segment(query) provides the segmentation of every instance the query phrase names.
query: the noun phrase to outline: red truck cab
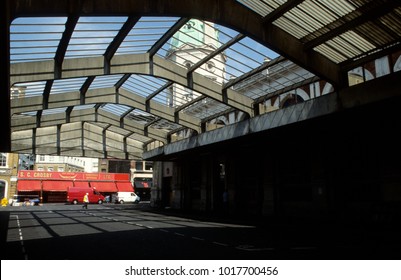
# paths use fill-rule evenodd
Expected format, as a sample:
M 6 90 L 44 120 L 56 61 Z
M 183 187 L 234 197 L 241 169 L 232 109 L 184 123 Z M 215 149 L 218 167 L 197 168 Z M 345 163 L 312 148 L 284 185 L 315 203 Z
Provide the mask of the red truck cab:
M 89 203 L 94 203 L 101 204 L 104 202 L 105 198 L 104 196 L 94 189 L 89 187 L 70 187 L 68 188 L 67 197 L 67 202 L 74 204 L 83 203 L 83 199 L 86 193 L 88 193 Z

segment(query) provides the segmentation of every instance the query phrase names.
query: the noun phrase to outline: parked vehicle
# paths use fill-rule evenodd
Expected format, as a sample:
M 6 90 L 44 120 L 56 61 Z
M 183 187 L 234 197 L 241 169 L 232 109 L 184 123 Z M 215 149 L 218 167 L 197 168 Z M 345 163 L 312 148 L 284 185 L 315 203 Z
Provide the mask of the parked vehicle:
M 39 205 L 40 200 L 39 195 L 31 195 L 21 194 L 17 194 L 13 196 L 14 197 L 10 200 L 10 204 L 11 206 L 30 205 Z
M 134 192 L 117 192 L 112 195 L 112 201 L 115 201 L 113 202 L 123 204 L 128 202 L 135 203 L 139 203 L 140 201 L 140 197 Z
M 67 202 L 74 204 L 83 203 L 83 198 L 86 193 L 88 193 L 89 203 L 94 203 L 101 204 L 104 202 L 105 198 L 104 196 L 94 189 L 89 187 L 70 187 L 68 188 L 67 197 Z

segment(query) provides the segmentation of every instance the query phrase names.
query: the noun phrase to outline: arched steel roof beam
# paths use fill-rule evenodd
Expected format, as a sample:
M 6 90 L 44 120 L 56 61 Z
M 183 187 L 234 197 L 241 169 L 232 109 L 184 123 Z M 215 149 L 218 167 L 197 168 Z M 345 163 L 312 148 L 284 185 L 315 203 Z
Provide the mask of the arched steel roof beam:
M 146 130 L 147 135 L 145 135 L 145 125 L 129 119 L 124 119 L 124 121 L 121 125 L 119 117 L 100 108 L 99 109 L 93 108 L 80 110 L 74 111 L 73 110 L 70 116 L 70 122 L 67 122 L 67 113 L 65 112 L 52 114 L 43 116 L 38 120 L 37 116 L 22 116 L 12 118 L 12 132 L 30 129 L 37 127 L 44 127 L 67 123 L 72 123 L 82 121 L 91 122 L 95 122 L 111 124 L 117 127 L 127 130 L 127 132 L 134 132 L 164 143 L 167 143 L 167 133 L 151 127 L 147 127 Z
M 17 131 L 12 133 L 12 150 L 15 152 L 26 152 L 30 149 L 38 154 L 44 154 L 71 155 L 72 151 L 74 156 L 78 152 L 80 156 L 91 156 L 100 157 L 106 155 L 111 156 L 118 154 L 122 154 L 127 158 L 140 158 L 143 151 L 143 144 L 131 145 L 135 142 L 128 143 L 128 137 L 133 134 L 121 135 L 112 131 L 106 131 L 113 126 L 106 124 L 102 127 L 89 122 L 77 122 L 66 125 L 67 124 L 60 124 L 46 127 L 29 129 L 22 131 Z M 115 142 L 107 145 L 101 140 L 105 138 L 103 133 L 107 133 L 108 142 Z M 121 144 L 120 138 L 125 139 L 125 143 Z
M 70 40 L 75 29 L 77 23 L 80 17 L 76 14 L 73 15 L 69 16 L 65 25 L 65 29 L 60 40 L 56 53 L 54 58 L 55 62 L 54 72 L 56 77 L 61 77 L 61 71 L 62 65 Z
M 223 93 L 223 88 L 220 84 L 213 82 L 209 79 L 197 73 L 193 73 L 193 80 L 192 89 L 202 94 L 253 116 L 252 105 L 252 99 L 236 92 L 230 89 L 227 90 L 227 94 Z M 11 65 L 11 76 L 12 84 L 22 82 L 54 79 L 54 73 L 51 71 L 53 62 L 49 61 L 44 62 L 32 62 L 16 63 Z M 104 62 L 101 57 L 91 57 L 89 58 L 80 58 L 68 59 L 64 61 L 62 75 L 63 78 L 75 78 L 88 76 L 101 75 L 105 74 L 103 68 Z M 149 58 L 148 54 L 138 54 L 136 55 L 117 55 L 112 58 L 110 74 L 125 74 L 132 73 L 149 75 Z M 188 82 L 186 69 L 162 58 L 155 56 L 153 60 L 154 70 L 154 75 L 177 83 L 186 86 Z
M 110 62 L 112 58 L 116 52 L 123 41 L 138 21 L 139 21 L 140 17 L 136 16 L 129 16 L 127 20 L 114 38 L 113 40 L 108 47 L 104 55 L 105 62 L 104 63 L 105 69 L 105 73 L 109 73 L 110 71 Z
M 161 105 L 157 102 L 145 98 L 123 89 L 120 89 L 118 93 L 116 92 L 114 87 L 110 87 L 108 88 L 103 88 L 88 90 L 84 102 L 81 99 L 81 95 L 77 92 L 68 92 L 52 95 L 48 103 L 48 108 L 58 108 L 69 107 L 79 105 L 98 104 L 98 108 L 101 104 L 110 103 L 124 105 L 144 111 L 164 119 L 181 125 L 199 132 L 200 130 L 200 120 L 187 114 L 181 113 L 177 119 L 176 109 Z M 41 96 L 32 96 L 11 100 L 11 115 L 20 113 L 44 110 L 42 103 L 43 97 Z M 123 116 L 119 116 L 119 122 L 121 122 Z M 119 103 L 116 102 L 116 94 L 118 97 Z

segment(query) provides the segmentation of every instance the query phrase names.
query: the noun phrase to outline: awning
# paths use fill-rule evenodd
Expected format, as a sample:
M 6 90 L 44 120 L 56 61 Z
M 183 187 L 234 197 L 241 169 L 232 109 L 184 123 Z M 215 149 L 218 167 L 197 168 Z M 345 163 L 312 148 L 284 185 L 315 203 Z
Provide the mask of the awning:
M 118 191 L 123 192 L 133 192 L 133 187 L 131 183 L 132 182 L 116 182 L 117 187 Z
M 41 182 L 38 180 L 19 180 L 17 184 L 17 190 L 20 191 L 41 191 Z
M 89 187 L 89 182 L 87 181 L 74 181 L 74 187 L 87 188 Z
M 42 181 L 43 187 L 43 191 L 54 191 L 63 192 L 67 192 L 68 188 L 73 186 L 73 182 L 71 181 Z
M 90 182 L 90 186 L 94 189 L 95 189 L 100 192 L 116 192 L 118 191 L 114 182 Z

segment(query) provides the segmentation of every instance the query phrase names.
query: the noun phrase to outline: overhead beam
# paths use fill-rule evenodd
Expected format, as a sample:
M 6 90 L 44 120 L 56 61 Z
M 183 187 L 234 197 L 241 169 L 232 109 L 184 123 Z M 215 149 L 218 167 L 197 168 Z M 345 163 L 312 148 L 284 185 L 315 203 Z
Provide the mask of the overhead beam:
M 182 26 L 184 26 L 189 20 L 189 18 L 187 18 L 183 17 L 185 18 L 180 18 L 168 31 L 164 33 L 162 37 L 154 44 L 148 52 L 151 59 L 158 51 L 159 51 L 162 46 L 168 42 L 174 34 L 180 30 Z
M 86 101 L 85 100 L 86 94 L 91 84 L 92 84 L 96 77 L 94 76 L 89 76 L 85 81 L 81 87 L 80 90 L 80 105 L 84 105 Z
M 65 25 L 65 29 L 60 40 L 54 59 L 55 61 L 55 66 L 54 70 L 56 78 L 61 78 L 61 73 L 62 65 L 70 40 L 75 29 L 77 23 L 80 17 L 76 14 L 69 16 Z
M 118 33 L 114 38 L 112 42 L 109 45 L 104 54 L 105 64 L 105 73 L 110 73 L 110 63 L 112 58 L 120 46 L 123 41 L 138 21 L 139 21 L 140 17 L 138 16 L 129 16 L 127 20 L 121 28 Z
M 49 80 L 45 82 L 47 83 L 46 84 L 43 93 L 43 110 L 48 109 L 49 98 L 52 86 L 53 86 L 54 80 Z
M 167 89 L 174 84 L 172 83 L 174 82 L 169 81 L 171 82 L 168 82 L 164 85 L 155 91 L 151 94 L 146 97 L 146 104 L 148 104 L 148 102 L 162 92 L 166 89 Z
M 262 19 L 263 23 L 267 24 L 268 22 L 269 24 L 271 23 L 282 16 L 287 12 L 289 11 L 301 3 L 305 1 L 306 0 L 287 0 L 286 2 L 277 8 L 267 15 Z
M 241 94 L 231 90 L 230 98 L 227 99 L 222 86 L 197 73 L 193 73 L 193 90 L 197 91 L 206 96 L 253 116 L 252 107 L 252 99 Z M 89 57 L 87 58 L 78 58 L 66 59 L 63 64 L 63 69 L 62 76 L 65 78 L 77 78 L 87 76 L 105 75 L 104 70 L 104 61 L 102 57 Z M 19 83 L 31 81 L 40 81 L 44 79 L 54 79 L 54 73 L 50 70 L 52 65 L 50 62 L 26 62 L 22 63 L 15 63 L 11 65 L 11 78 L 14 83 Z M 111 64 L 111 74 L 140 74 L 149 75 L 149 56 L 146 54 L 139 54 L 135 55 L 114 55 Z M 158 57 L 153 58 L 154 75 L 182 85 L 187 87 L 187 69 L 165 59 Z
M 102 142 L 104 158 L 105 158 L 109 157 L 107 155 L 107 134 L 106 136 L 107 129 L 112 125 L 108 124 L 104 129 L 103 127 L 102 134 Z

